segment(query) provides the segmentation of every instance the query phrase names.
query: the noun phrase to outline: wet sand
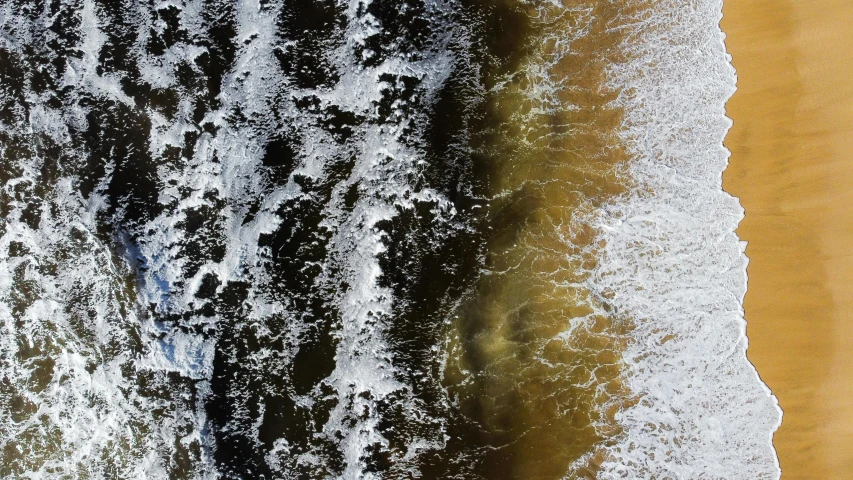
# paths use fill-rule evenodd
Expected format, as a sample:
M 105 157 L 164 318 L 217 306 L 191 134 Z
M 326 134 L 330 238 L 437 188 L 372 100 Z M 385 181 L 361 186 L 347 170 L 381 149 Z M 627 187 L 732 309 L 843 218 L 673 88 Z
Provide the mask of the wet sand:
M 747 242 L 749 284 L 745 302 L 750 359 L 779 400 L 784 412 L 783 422 L 774 438 L 784 479 L 847 479 L 853 469 L 853 29 L 853 3 L 848 0 L 725 0 L 722 28 L 728 36 L 726 42 L 738 75 L 738 90 L 726 107 L 734 125 L 725 142 L 732 153 L 731 164 L 724 174 L 724 188 L 739 198 L 747 213 L 737 232 Z

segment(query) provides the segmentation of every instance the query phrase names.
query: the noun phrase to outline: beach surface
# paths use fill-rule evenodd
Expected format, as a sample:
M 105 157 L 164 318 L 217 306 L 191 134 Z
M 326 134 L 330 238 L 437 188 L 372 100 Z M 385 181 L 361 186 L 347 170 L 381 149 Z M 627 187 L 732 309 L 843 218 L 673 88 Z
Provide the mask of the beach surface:
M 737 234 L 748 243 L 748 288 L 744 304 L 749 341 L 748 357 L 779 400 L 785 416 L 774 438 L 784 479 L 847 479 L 853 469 L 853 257 L 853 45 L 853 3 L 848 0 L 785 1 L 773 0 L 725 0 L 722 26 L 738 77 L 738 89 L 726 107 L 734 124 L 724 144 L 733 152 L 724 177 L 724 189 L 739 198 L 746 212 Z

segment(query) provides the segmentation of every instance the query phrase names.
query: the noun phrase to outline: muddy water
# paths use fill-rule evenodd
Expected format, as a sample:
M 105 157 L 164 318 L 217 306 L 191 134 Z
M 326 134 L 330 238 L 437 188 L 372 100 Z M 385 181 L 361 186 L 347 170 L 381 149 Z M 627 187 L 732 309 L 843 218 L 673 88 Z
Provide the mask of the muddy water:
M 476 284 L 453 313 L 443 382 L 463 413 L 477 423 L 479 440 L 490 448 L 482 454 L 483 478 L 555 478 L 566 473 L 566 467 L 618 432 L 614 415 L 628 395 L 620 380 L 620 361 L 631 323 L 607 307 L 606 292 L 597 291 L 589 280 L 597 261 L 596 231 L 591 223 L 598 208 L 626 190 L 625 153 L 616 134 L 622 113 L 610 105 L 616 93 L 603 87 L 606 67 L 621 58 L 621 6 L 612 2 L 567 2 L 561 6 L 516 6 L 525 12 L 531 33 L 524 44 L 526 54 L 516 68 L 499 76 L 490 90 L 492 123 L 486 131 L 484 155 L 490 164 L 486 246 L 483 269 Z M 591 455 L 588 473 L 595 471 L 595 455 Z

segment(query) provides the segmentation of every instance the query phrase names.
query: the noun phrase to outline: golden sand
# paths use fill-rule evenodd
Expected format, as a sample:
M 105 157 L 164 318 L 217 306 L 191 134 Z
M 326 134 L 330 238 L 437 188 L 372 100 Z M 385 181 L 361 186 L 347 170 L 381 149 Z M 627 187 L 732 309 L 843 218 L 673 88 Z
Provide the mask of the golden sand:
M 731 163 L 724 176 L 724 188 L 740 199 L 747 213 L 737 232 L 747 242 L 749 284 L 745 304 L 749 345 L 748 356 L 781 403 L 784 413 L 783 423 L 774 438 L 784 479 L 849 479 L 853 473 L 853 95 L 853 2 L 846 0 L 725 0 L 722 28 L 727 33 L 727 46 L 738 74 L 738 90 L 726 107 L 734 125 L 725 142 L 732 152 Z

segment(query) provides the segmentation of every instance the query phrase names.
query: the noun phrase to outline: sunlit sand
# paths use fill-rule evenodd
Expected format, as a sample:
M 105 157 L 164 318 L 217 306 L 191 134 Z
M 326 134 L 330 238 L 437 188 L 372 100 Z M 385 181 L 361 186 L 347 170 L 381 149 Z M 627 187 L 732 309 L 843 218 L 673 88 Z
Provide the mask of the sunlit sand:
M 732 151 L 731 164 L 724 176 L 724 187 L 740 199 L 747 213 L 737 233 L 747 242 L 749 284 L 744 306 L 750 343 L 748 355 L 767 384 L 778 397 L 784 412 L 783 422 L 774 439 L 784 479 L 848 479 L 853 465 L 853 293 L 853 132 L 853 3 L 845 0 L 796 1 L 756 0 L 725 0 L 722 28 L 728 34 L 727 46 L 738 74 L 738 90 L 726 107 L 734 125 L 725 143 Z

